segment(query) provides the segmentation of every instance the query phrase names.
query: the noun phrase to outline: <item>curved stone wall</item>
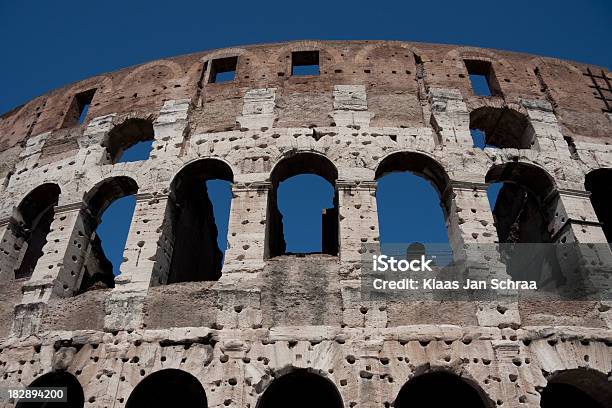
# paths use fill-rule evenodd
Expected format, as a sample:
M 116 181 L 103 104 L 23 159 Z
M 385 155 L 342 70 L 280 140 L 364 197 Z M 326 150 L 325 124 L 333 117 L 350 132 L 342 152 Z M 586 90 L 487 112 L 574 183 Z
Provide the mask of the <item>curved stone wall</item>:
M 543 215 L 543 231 L 551 242 L 608 243 L 605 205 L 592 205 L 585 183 L 592 173 L 609 186 L 612 163 L 609 71 L 604 68 L 537 56 L 469 47 L 381 41 L 339 42 L 302 41 L 277 44 L 230 48 L 160 60 L 87 79 L 41 96 L 0 116 L 0 305 L 0 375 L 9 386 L 27 385 L 51 372 L 71 373 L 81 386 L 86 407 L 138 406 L 130 397 L 136 386 L 160 373 L 181 383 L 197 380 L 205 391 L 207 406 L 255 407 L 274 379 L 293 373 L 318 375 L 332 382 L 345 407 L 391 406 L 408 380 L 440 371 L 453 374 L 478 392 L 484 406 L 537 407 L 547 383 L 570 384 L 591 395 L 602 406 L 610 406 L 607 378 L 612 370 L 612 303 L 604 301 L 560 302 L 514 302 L 364 301 L 359 295 L 361 244 L 378 242 L 376 179 L 389 171 L 408 170 L 429 179 L 438 190 L 455 256 L 470 244 L 493 244 L 501 240 L 485 190 L 491 181 L 511 181 L 532 191 Z M 297 257 L 284 253 L 281 221 L 275 210 L 278 181 L 302 172 L 315 172 L 334 184 L 337 200 L 332 237 L 323 253 Z M 220 178 L 233 183 L 227 248 L 222 269 L 209 241 L 206 251 L 189 251 L 182 232 L 193 221 L 210 229 L 210 202 L 191 193 L 190 182 Z M 107 268 L 94 230 L 107 204 L 126 194 L 136 194 L 136 206 L 124 253 L 124 262 L 112 288 L 97 288 Z M 149 160 L 126 163 L 115 162 L 121 151 L 139 140 L 154 140 Z M 468 75 L 486 76 L 491 96 L 475 96 Z M 292 76 L 292 65 L 319 62 L 319 75 Z M 178 273 L 195 262 L 211 272 L 204 279 Z M 488 147 L 474 148 L 470 128 L 484 130 Z M 235 80 L 220 83 L 219 74 L 235 68 Z M 31 238 L 48 217 L 44 240 Z M 205 210 L 187 219 L 192 201 Z M 596 196 L 605 204 L 610 194 L 605 189 Z M 86 104 L 90 108 L 81 124 L 78 118 Z M 172 377 L 178 369 L 191 375 Z

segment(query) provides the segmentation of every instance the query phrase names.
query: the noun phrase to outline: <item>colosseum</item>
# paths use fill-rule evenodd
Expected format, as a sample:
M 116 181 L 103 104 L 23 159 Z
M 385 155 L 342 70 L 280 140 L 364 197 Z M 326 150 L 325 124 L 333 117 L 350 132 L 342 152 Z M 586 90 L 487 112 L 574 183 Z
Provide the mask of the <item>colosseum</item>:
M 601 287 L 612 286 L 610 242 L 612 238 L 612 76 L 607 68 L 533 55 L 471 47 L 388 41 L 300 41 L 228 48 L 160 60 L 79 81 L 36 98 L 0 116 L 0 373 L 3 388 L 66 387 L 67 401 L 46 403 L 3 398 L 1 406 L 126 407 L 409 407 L 413 406 L 506 407 L 612 407 L 612 297 L 534 301 L 511 296 L 476 300 L 365 298 L 361 290 L 363 247 L 379 242 L 376 183 L 383 174 L 407 171 L 429 180 L 438 192 L 454 260 L 464 260 L 468 273 L 509 277 L 499 257 L 481 257 L 469 246 L 505 243 L 575 243 L 576 256 L 585 268 L 595 265 Z M 287 252 L 276 192 L 280 182 L 300 174 L 319 174 L 335 189 L 334 206 L 322 214 L 322 253 L 298 254 Z M 118 276 L 114 276 L 96 233 L 103 212 L 113 201 L 131 194 L 137 198 Z M 216 245 L 217 229 L 203 181 L 217 179 L 230 181 L 232 194 L 225 255 Z M 153 141 L 149 159 L 130 162 L 118 160 L 124 151 L 142 141 Z M 485 191 L 494 181 L 505 184 L 493 209 Z M 490 94 L 476 94 L 469 79 L 474 75 L 484 77 Z M 485 134 L 486 147 L 476 147 L 472 136 L 475 129 Z M 302 66 L 315 66 L 317 71 L 308 75 L 295 74 Z

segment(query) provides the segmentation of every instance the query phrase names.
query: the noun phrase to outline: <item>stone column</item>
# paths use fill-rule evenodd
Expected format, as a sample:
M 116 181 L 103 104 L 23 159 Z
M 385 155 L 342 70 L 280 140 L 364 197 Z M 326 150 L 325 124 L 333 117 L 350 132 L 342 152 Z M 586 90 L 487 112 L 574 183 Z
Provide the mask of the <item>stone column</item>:
M 552 221 L 550 226 L 551 234 L 554 241 L 559 242 L 598 243 L 608 243 L 590 200 L 590 193 L 586 191 L 573 190 L 567 189 L 558 189 L 559 198 L 555 206 L 551 210 Z
M 484 183 L 460 181 L 451 181 L 452 190 L 448 192 L 451 196 L 443 198 L 448 210 L 447 221 L 447 226 L 449 234 L 449 241 L 455 256 L 455 260 L 466 259 L 479 263 L 487 263 L 483 257 L 483 253 L 479 250 L 474 251 L 470 249 L 477 249 L 478 244 L 483 244 L 483 250 L 488 247 L 493 248 L 494 244 L 498 242 L 498 238 L 493 216 L 487 194 L 488 185 Z
M 225 253 L 222 281 L 228 278 L 228 274 L 239 272 L 254 272 L 263 268 L 267 242 L 266 231 L 266 224 L 268 204 L 268 197 L 271 187 L 271 183 L 263 181 L 253 182 L 254 183 L 237 182 L 232 185 L 232 197 L 228 228 L 228 247 Z
M 331 115 L 336 126 L 365 127 L 369 127 L 372 114 L 368 111 L 367 100 L 367 93 L 364 85 L 335 85 L 333 92 L 333 105 L 334 109 Z
M 142 193 L 136 195 L 136 204 L 124 251 L 124 260 L 121 266 L 121 273 L 115 279 L 115 287 L 106 302 L 105 328 L 109 330 L 117 330 L 123 328 L 137 329 L 142 327 L 143 321 L 142 312 L 146 295 L 149 287 L 166 283 L 169 272 L 173 246 L 172 217 L 169 213 L 169 196 L 155 193 Z
M 345 262 L 360 262 L 362 257 L 362 244 L 374 244 L 379 245 L 379 232 L 376 193 L 376 181 L 337 180 L 336 185 L 338 193 L 339 223 L 339 243 L 340 261 Z
M 570 160 L 571 156 L 568 145 L 562 134 L 552 107 L 549 102 L 542 100 L 527 100 L 523 99 L 519 102 L 526 110 L 530 125 L 526 131 L 532 132 L 535 139 L 534 147 L 540 151 L 544 155 L 554 158 L 557 163 L 560 160 Z
M 487 280 L 491 278 L 506 279 L 511 277 L 506 273 L 505 265 L 501 261 L 498 249 L 498 237 L 491 208 L 487 194 L 487 184 L 477 182 L 451 181 L 452 190 L 446 192 L 451 196 L 444 198 L 448 209 L 448 222 L 449 239 L 453 252 L 455 263 L 466 266 L 470 279 L 482 279 Z M 496 327 L 501 324 L 507 325 L 520 324 L 520 317 L 516 298 L 512 297 L 504 298 L 498 297 L 494 299 L 484 299 L 478 302 L 477 318 L 480 325 Z
M 235 119 L 243 129 L 251 129 L 255 130 L 272 128 L 276 115 L 275 111 L 276 103 L 276 88 L 262 88 L 258 89 L 252 89 L 246 92 L 243 101 L 243 107 L 242 114 Z
M 503 403 L 504 407 L 516 408 L 521 407 L 526 400 L 523 388 L 523 378 L 519 380 L 520 372 L 515 362 L 523 360 L 520 357 L 520 348 L 517 341 L 507 340 L 492 340 L 492 346 L 495 354 L 500 381 L 500 390 L 503 397 Z
M 182 99 L 180 100 L 170 100 L 166 101 L 161 109 L 158 117 L 154 124 L 154 131 L 155 137 L 150 155 L 151 159 L 159 157 L 176 157 L 180 155 L 184 142 L 184 137 L 187 126 L 187 118 L 190 105 L 189 99 Z
M 568 289 L 585 286 L 585 289 L 593 291 L 594 295 L 599 296 L 606 290 L 609 294 L 611 290 L 609 277 L 612 272 L 612 252 L 589 198 L 590 192 L 565 189 L 558 189 L 558 199 L 549 208 L 551 220 L 549 228 L 553 242 L 557 244 L 557 257 L 561 271 L 568 280 L 564 286 Z M 608 325 L 612 328 L 612 313 L 607 313 L 606 318 Z M 571 279 L 579 279 L 579 282 L 572 283 Z M 606 301 L 605 295 L 601 301 Z M 576 274 L 577 269 L 582 273 Z M 612 305 L 609 301 L 605 304 Z
M 448 145 L 457 144 L 472 148 L 473 142 L 470 130 L 470 116 L 465 102 L 459 89 L 439 89 L 433 88 L 429 90 L 429 97 L 431 104 L 431 117 L 430 121 L 439 136 L 438 144 Z
M 0 220 L 0 281 L 5 281 L 13 279 L 15 269 L 19 264 L 20 256 L 24 251 L 15 250 L 16 246 L 19 247 L 23 244 L 23 239 L 19 239 L 13 232 L 10 227 L 10 217 L 5 218 Z
M 42 313 L 51 296 L 69 297 L 73 295 L 78 288 L 81 278 L 81 270 L 89 243 L 90 231 L 81 208 L 81 203 L 77 203 L 56 207 L 54 213 L 54 219 L 43 250 L 43 254 L 37 263 L 30 280 L 23 285 L 23 297 L 21 303 L 16 306 L 13 327 L 13 334 L 20 336 L 35 333 L 38 329 Z

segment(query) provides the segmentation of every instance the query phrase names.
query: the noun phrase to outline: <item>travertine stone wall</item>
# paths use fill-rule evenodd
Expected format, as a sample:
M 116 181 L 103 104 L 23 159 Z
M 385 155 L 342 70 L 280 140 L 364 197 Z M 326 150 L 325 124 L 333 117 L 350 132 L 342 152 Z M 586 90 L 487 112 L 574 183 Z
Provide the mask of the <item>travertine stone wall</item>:
M 206 392 L 209 407 L 253 407 L 274 377 L 302 367 L 330 379 L 340 392 L 345 407 L 390 407 L 405 381 L 429 371 L 446 370 L 463 378 L 479 390 L 487 407 L 539 407 L 540 392 L 553 375 L 573 369 L 609 375 L 612 371 L 612 304 L 608 302 L 560 302 L 549 304 L 499 299 L 495 302 L 364 301 L 359 294 L 361 245 L 379 241 L 375 182 L 383 163 L 394 162 L 429 179 L 439 192 L 454 257 L 474 262 L 481 273 L 508 276 L 499 259 L 483 260 L 465 244 L 490 244 L 499 241 L 486 191 L 490 169 L 523 165 L 548 175 L 555 194 L 545 209 L 551 216 L 548 229 L 555 242 L 606 243 L 606 239 L 583 182 L 593 169 L 612 168 L 611 119 L 601 101 L 593 97 L 586 68 L 611 78 L 608 70 L 567 61 L 471 47 L 378 41 L 342 42 L 301 41 L 289 43 L 223 49 L 156 61 L 87 79 L 51 92 L 0 116 L 0 375 L 3 385 L 25 385 L 55 369 L 73 373 L 83 388 L 87 407 L 124 407 L 133 389 L 148 375 L 168 367 L 183 370 L 198 378 Z M 275 187 L 269 176 L 279 161 L 307 152 L 327 158 L 337 170 L 339 255 L 269 256 L 268 209 Z M 232 191 L 227 250 L 220 280 L 167 284 L 174 247 L 172 182 L 183 168 L 200 160 L 213 160 L 231 171 Z M 129 187 L 125 179 L 137 186 L 137 201 L 115 287 L 78 293 L 92 248 L 96 215 L 86 204 L 97 193 L 110 187 L 108 198 Z M 62 189 L 47 242 L 30 279 L 14 280 L 15 238 L 8 227 L 23 198 L 43 183 L 55 183 Z M 474 148 L 470 130 L 470 115 L 477 109 L 512 110 L 527 121 L 525 137 L 533 141 L 530 148 Z M 154 130 L 153 150 L 147 161 L 112 164 L 107 151 L 109 131 L 133 117 L 150 121 Z M 490 62 L 502 94 L 484 98 L 472 94 L 464 59 Z M 96 89 L 85 123 L 69 128 L 61 128 L 75 94 Z M 291 76 L 291 52 L 318 50 L 321 74 L 303 77 Z M 209 84 L 211 60 L 238 56 L 235 81 Z M 611 252 L 581 254 L 587 259 L 610 260 Z

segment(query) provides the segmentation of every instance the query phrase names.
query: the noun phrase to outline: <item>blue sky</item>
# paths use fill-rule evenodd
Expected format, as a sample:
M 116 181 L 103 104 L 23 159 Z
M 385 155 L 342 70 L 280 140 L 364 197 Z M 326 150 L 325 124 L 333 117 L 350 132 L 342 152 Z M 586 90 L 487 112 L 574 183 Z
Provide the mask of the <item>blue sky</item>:
M 158 2 L 108 0 L 103 2 L 61 1 L 4 1 L 0 3 L 0 35 L 3 39 L 0 69 L 0 112 L 4 112 L 56 87 L 105 72 L 164 57 L 234 45 L 302 39 L 384 39 L 472 45 L 518 51 L 579 61 L 612 67 L 612 4 L 609 0 L 587 1 L 538 1 L 518 0 L 508 3 L 485 1 L 449 2 L 384 1 L 327 1 L 311 0 L 307 2 L 274 1 L 224 2 L 189 1 Z M 406 240 L 421 238 L 436 240 L 445 238 L 441 213 L 434 190 L 425 182 L 409 175 L 389 175 L 380 182 L 379 209 L 385 213 L 380 220 L 383 237 Z M 313 239 L 320 234 L 320 210 L 329 206 L 330 187 L 313 175 L 287 180 L 281 187 L 286 197 L 279 197 L 279 205 L 286 207 L 286 219 L 292 230 L 286 232 L 290 247 L 314 250 Z M 125 199 L 110 208 L 105 215 L 100 231 L 108 255 L 115 263 L 119 262 L 133 201 Z M 213 202 L 220 200 L 214 211 L 222 232 L 227 216 L 230 187 L 226 184 L 218 183 L 208 188 Z M 431 199 L 414 200 L 414 191 L 421 191 Z M 220 245 L 225 246 L 223 236 Z

